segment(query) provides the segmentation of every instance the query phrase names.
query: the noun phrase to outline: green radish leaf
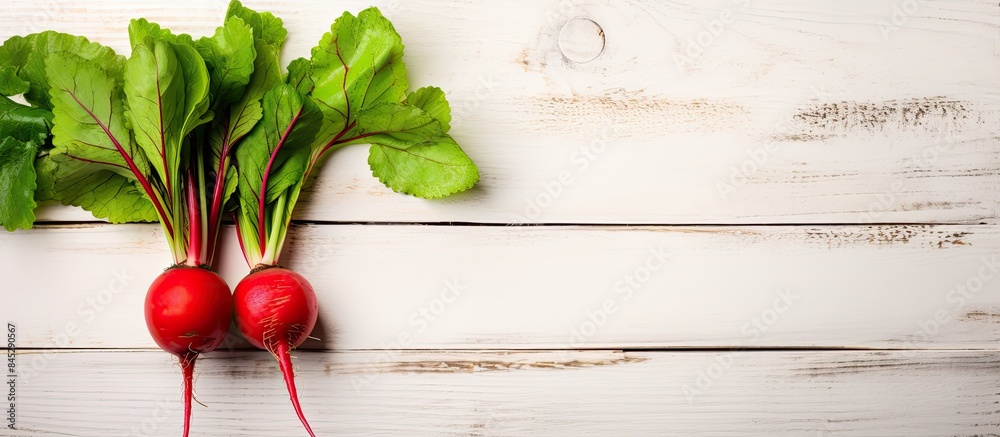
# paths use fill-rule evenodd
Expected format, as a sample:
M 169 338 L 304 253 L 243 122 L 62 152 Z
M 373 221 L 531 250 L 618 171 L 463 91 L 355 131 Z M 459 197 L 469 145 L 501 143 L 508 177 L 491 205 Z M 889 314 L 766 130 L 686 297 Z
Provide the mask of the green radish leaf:
M 157 23 L 150 22 L 144 18 L 131 20 L 128 29 L 130 44 L 133 50 L 139 45 L 144 43 L 147 38 L 151 38 L 172 43 L 190 46 L 194 46 L 193 38 L 187 34 L 173 34 L 169 29 L 163 28 Z
M 35 156 L 48 137 L 53 115 L 48 111 L 19 104 L 6 97 L 0 96 L 0 225 L 9 230 L 30 228 L 34 220 L 34 210 L 36 206 L 33 193 L 36 187 L 34 165 Z
M 36 187 L 35 178 L 34 161 L 41 145 L 45 144 L 48 137 L 53 115 L 48 111 L 19 104 L 6 97 L 0 96 L 0 225 L 9 230 L 30 228 L 34 221 L 34 211 L 36 204 L 33 198 Z
M 322 116 L 315 103 L 299 94 L 292 85 L 278 84 L 265 94 L 263 102 L 265 116 L 234 152 L 239 170 L 238 192 L 239 200 L 239 212 L 237 216 L 244 246 L 257 260 L 262 256 L 266 238 L 270 232 L 284 232 L 270 227 L 273 215 L 261 216 L 268 206 L 282 195 L 293 194 L 288 206 L 276 214 L 290 214 L 305 174 L 312 143 L 321 123 Z
M 137 183 L 133 180 L 113 171 L 102 170 L 86 162 L 70 158 L 66 155 L 49 155 L 38 159 L 35 163 L 38 187 L 35 195 L 37 200 L 57 200 L 64 205 L 78 206 L 90 212 L 98 219 L 105 219 L 112 223 L 156 222 L 158 218 L 156 209 Z
M 37 146 L 45 143 L 50 131 L 53 117 L 52 113 L 43 109 L 34 108 L 19 104 L 6 97 L 0 96 L 0 139 L 10 137 L 22 142 L 31 143 Z
M 151 211 L 151 205 L 125 175 L 132 176 L 124 167 L 128 164 L 117 154 L 108 154 L 107 147 L 113 147 L 112 137 L 121 137 L 125 147 L 130 147 L 130 134 L 123 127 L 120 91 L 116 95 L 124 60 L 110 49 L 76 36 L 48 31 L 22 38 L 10 38 L 0 49 L 3 94 L 24 92 L 25 99 L 39 107 L 34 109 L 19 105 L 5 98 L 0 100 L 0 135 L 20 140 L 29 146 L 33 154 L 28 158 L 28 147 L 20 146 L 19 160 L 4 160 L 5 176 L 17 174 L 34 187 L 33 198 L 41 200 L 57 199 L 66 204 L 76 204 L 94 212 L 99 217 L 120 221 L 151 218 L 135 211 Z M 34 207 L 34 200 L 25 200 L 22 189 L 20 199 L 22 227 L 32 215 L 28 215 Z M 52 130 L 53 150 L 44 152 L 43 158 L 35 159 Z M 113 180 L 115 185 L 80 177 L 85 174 L 101 174 L 105 180 Z M 110 210 L 107 205 L 121 204 L 120 213 Z M 73 175 L 61 170 L 74 166 Z M 55 165 L 58 160 L 67 162 L 62 166 Z
M 207 64 L 210 77 L 210 88 L 211 104 L 213 109 L 227 106 L 239 100 L 247 86 L 254 69 L 254 60 L 256 56 L 256 51 L 254 47 L 253 29 L 237 17 L 230 17 L 224 25 L 219 27 L 211 38 L 205 37 L 201 38 L 194 43 L 196 48 Z
M 30 88 L 30 84 L 17 76 L 17 69 L 13 66 L 0 67 L 0 95 L 5 96 L 13 96 L 26 93 Z
M 140 188 L 135 171 L 144 176 L 148 173 L 149 163 L 134 142 L 126 125 L 122 79 L 124 60 L 118 57 L 115 62 L 103 64 L 82 58 L 71 53 L 56 53 L 50 61 L 47 73 L 52 88 L 50 92 L 53 104 L 52 150 L 35 164 L 38 181 L 37 198 L 58 200 L 65 205 L 80 206 L 98 218 L 107 219 L 113 223 L 157 220 L 156 212 L 150 200 Z
M 32 52 L 32 48 L 34 40 L 37 34 L 33 34 L 26 36 L 14 36 L 5 41 L 0 47 L 0 67 L 10 67 L 14 69 L 15 74 L 19 73 L 26 63 Z
M 204 175 L 211 183 L 212 192 L 206 203 L 212 206 L 207 210 L 210 233 L 215 235 L 221 222 L 221 216 L 228 201 L 235 189 L 235 172 L 231 171 L 230 154 L 234 133 L 244 135 L 251 129 L 245 126 L 243 132 L 234 132 L 240 125 L 239 119 L 234 125 L 231 120 L 233 104 L 243 100 L 254 70 L 256 54 L 253 29 L 238 17 L 229 17 L 223 26 L 218 27 L 212 37 L 203 37 L 195 42 L 195 47 L 206 63 L 210 79 L 210 105 L 215 116 L 212 123 L 196 130 L 195 136 L 198 140 L 207 139 L 208 147 L 203 147 L 201 142 L 196 140 L 196 150 L 207 167 Z M 245 123 L 251 126 L 259 119 L 259 109 L 251 113 L 240 112 L 239 117 L 249 115 Z M 219 183 L 223 186 L 221 191 L 213 191 Z M 245 109 L 245 103 L 236 110 Z
M 211 85 L 210 78 L 205 61 L 193 46 L 171 44 L 180 64 L 185 87 L 184 102 L 184 111 L 179 118 L 183 121 L 181 130 L 179 134 L 181 140 L 177 147 L 182 147 L 185 138 L 198 127 L 212 121 L 214 113 L 209 110 L 210 100 L 209 90 Z
M 426 111 L 416 106 L 387 103 L 365 111 L 358 115 L 358 136 L 344 143 L 372 143 L 368 162 L 374 175 L 384 184 L 395 191 L 423 198 L 439 198 L 469 189 L 479 181 L 478 168 L 453 139 L 445 133 L 439 120 Z M 440 103 L 429 107 L 440 109 Z
M 134 179 L 133 166 L 144 174 L 148 168 L 147 162 L 139 153 L 125 124 L 123 95 L 120 83 L 123 65 L 119 57 L 119 62 L 104 66 L 71 53 L 59 53 L 54 55 L 46 72 L 52 87 L 50 92 L 53 104 L 53 155 L 62 155 L 107 170 L 113 171 L 127 178 Z M 131 162 L 123 156 L 123 152 L 131 158 Z
M 262 117 L 263 111 L 261 100 L 266 92 L 281 80 L 280 66 L 278 56 L 278 50 L 258 39 L 255 43 L 255 50 L 256 56 L 253 61 L 252 73 L 240 99 L 229 107 L 220 109 L 220 117 L 213 122 L 209 136 L 209 141 L 212 146 L 214 157 L 213 166 L 217 167 L 219 158 L 224 148 L 228 149 L 236 144 L 248 134 Z
M 212 122 L 208 136 L 209 150 L 211 154 L 210 161 L 213 169 L 225 171 L 226 187 L 223 198 L 217 200 L 220 205 L 226 205 L 235 191 L 236 172 L 229 170 L 232 150 L 248 135 L 264 114 L 261 100 L 266 92 L 279 82 L 281 78 L 277 49 L 258 40 L 254 43 L 256 55 L 251 76 L 238 101 L 227 107 L 219 107 L 220 115 Z M 224 158 L 226 162 L 220 163 Z
M 34 160 L 38 150 L 37 145 L 19 140 L 13 137 L 4 137 L 0 142 L 0 223 L 6 230 L 11 231 L 18 229 L 30 229 L 35 219 L 34 212 L 35 207 L 34 192 L 36 188 L 34 165 Z
M 404 101 L 408 87 L 405 68 L 402 58 L 404 48 L 400 37 L 390 22 L 375 8 L 368 8 L 356 16 L 346 12 L 332 24 L 331 30 L 322 37 L 318 46 L 312 50 L 312 78 L 315 84 L 311 95 L 319 104 L 325 116 L 325 125 L 320 136 L 320 141 L 330 140 L 351 130 L 358 113 L 381 103 L 400 103 Z
M 303 95 L 309 95 L 313 90 L 315 84 L 311 78 L 312 72 L 312 64 L 307 58 L 297 58 L 291 62 L 287 68 L 287 73 L 284 82 L 294 86 L 299 93 Z
M 225 185 L 223 191 L 223 199 L 222 199 L 224 210 L 231 210 L 235 206 L 226 203 L 232 203 L 233 194 L 237 191 L 239 179 L 238 172 L 234 170 L 227 172 L 226 176 Z
M 302 96 L 292 87 L 286 84 L 279 84 L 266 94 L 263 101 L 264 112 L 270 116 L 262 120 L 236 151 L 237 161 L 240 168 L 241 187 L 254 189 L 244 193 L 256 196 L 259 204 L 261 181 L 267 184 L 265 203 L 273 202 L 281 193 L 301 180 L 304 175 L 310 144 L 319 128 L 321 115 L 315 104 Z
M 409 94 L 406 103 L 419 108 L 423 110 L 436 119 L 440 124 L 445 134 L 450 130 L 451 114 L 450 106 L 443 91 L 439 88 L 435 87 L 423 87 Z
M 245 7 L 237 0 L 232 0 L 226 13 L 227 20 L 238 18 L 253 30 L 253 48 L 256 55 L 253 60 L 252 72 L 241 99 L 231 106 L 229 125 L 229 137 L 233 145 L 250 132 L 262 115 L 261 99 L 273 86 L 281 81 L 280 49 L 285 40 L 287 33 L 280 19 L 267 12 L 260 13 Z
M 261 100 L 266 92 L 281 80 L 279 60 L 280 41 L 263 39 L 262 34 L 249 27 L 240 16 L 232 15 L 226 20 L 230 36 L 226 36 L 227 44 L 232 50 L 217 50 L 216 53 L 230 51 L 238 56 L 228 56 L 229 63 L 237 57 L 250 61 L 249 68 L 242 66 L 238 67 L 241 87 L 238 94 L 233 91 L 231 99 L 226 92 L 219 92 L 225 100 L 220 103 L 213 98 L 213 105 L 217 114 L 207 133 L 208 146 L 206 158 L 211 164 L 210 176 L 214 185 L 223 184 L 221 193 L 212 196 L 210 214 L 217 214 L 234 208 L 233 196 L 237 188 L 238 174 L 232 167 L 232 151 L 253 128 L 263 115 Z M 242 15 L 255 22 L 261 22 L 263 17 L 250 10 L 242 9 Z M 211 55 L 206 59 L 210 66 L 220 63 Z M 267 22 L 277 24 L 276 29 L 284 30 L 280 26 L 280 22 L 272 17 Z M 217 226 L 220 220 L 210 216 L 210 223 Z M 251 49 L 254 56 L 245 58 Z M 219 82 L 217 73 L 212 80 Z
M 282 46 L 287 36 L 287 32 L 283 25 L 282 20 L 267 12 L 258 12 L 245 7 L 237 0 L 233 0 L 229 6 L 226 15 L 227 20 L 232 17 L 238 17 L 253 29 L 255 39 L 277 50 Z
M 145 42 L 135 47 L 131 58 L 125 63 L 124 82 L 124 92 L 126 103 L 126 117 L 134 133 L 135 140 L 166 187 L 165 199 L 180 196 L 181 164 L 185 138 L 196 127 L 210 120 L 208 92 L 209 84 L 208 72 L 201 57 L 193 47 L 171 43 L 153 38 L 146 38 Z
M 424 110 L 412 105 L 396 103 L 386 103 L 361 112 L 358 116 L 357 121 L 359 134 L 354 137 L 344 139 L 342 144 L 370 143 L 374 141 L 390 142 L 395 145 L 421 143 L 440 136 L 445 133 L 439 121 Z
M 428 199 L 440 198 L 469 189 L 479 181 L 479 171 L 474 163 L 450 136 L 443 135 L 423 143 L 400 146 L 372 141 L 368 162 L 374 175 L 384 184 L 394 191 Z
M 253 71 L 240 99 L 229 108 L 228 117 L 228 127 L 222 125 L 222 131 L 228 144 L 232 145 L 237 143 L 251 131 L 263 115 L 261 101 L 266 92 L 281 80 L 281 76 L 279 60 L 279 50 L 258 40 L 255 44 L 256 56 L 253 63 Z M 224 137 L 220 135 L 220 139 Z
M 72 53 L 81 58 L 94 61 L 106 68 L 122 60 L 111 49 L 90 41 L 83 37 L 50 31 L 46 31 L 24 37 L 15 37 L 6 41 L 0 49 L 0 66 L 14 67 L 19 78 L 31 85 L 24 95 L 25 100 L 35 106 L 45 109 L 51 109 L 48 78 L 46 72 L 46 58 L 55 53 L 65 52 Z

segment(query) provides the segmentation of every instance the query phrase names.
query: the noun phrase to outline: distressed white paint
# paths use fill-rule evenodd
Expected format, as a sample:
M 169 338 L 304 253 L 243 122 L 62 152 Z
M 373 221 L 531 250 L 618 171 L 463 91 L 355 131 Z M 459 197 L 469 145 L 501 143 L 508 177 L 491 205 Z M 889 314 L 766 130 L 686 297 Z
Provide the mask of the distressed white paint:
M 997 433 L 1000 356 L 999 352 L 750 352 L 733 355 L 701 352 L 633 353 L 596 351 L 541 353 L 297 353 L 297 380 L 303 407 L 318 435 L 496 436 L 721 435 L 800 436 L 985 436 Z M 106 352 L 39 352 L 18 356 L 24 362 L 41 353 L 46 367 L 20 386 L 19 436 L 83 435 L 87 436 L 180 435 L 180 373 L 165 352 L 110 351 Z M 198 362 L 197 394 L 208 407 L 194 407 L 192 436 L 305 436 L 292 411 L 275 363 L 268 353 L 210 353 Z
M 275 11 L 291 29 L 284 60 L 305 55 L 341 10 L 377 5 L 390 16 L 406 42 L 406 61 L 414 86 L 435 84 L 448 91 L 454 110 L 453 132 L 483 171 L 476 190 L 434 203 L 391 193 L 369 176 L 363 146 L 342 151 L 327 165 L 297 216 L 304 221 L 629 224 L 966 223 L 960 226 L 517 227 L 313 226 L 295 229 L 286 264 L 308 275 L 321 295 L 321 323 L 308 347 L 352 351 L 345 353 L 299 352 L 298 364 L 304 405 L 321 435 L 845 435 L 849 436 L 996 435 L 1000 291 L 991 269 L 1000 250 L 997 185 L 1000 176 L 1000 9 L 995 1 L 636 0 L 396 1 L 247 0 L 250 7 Z M 169 260 L 155 225 L 52 227 L 0 236 L 4 296 L 0 319 L 17 323 L 20 348 L 121 348 L 125 350 L 22 350 L 18 408 L 22 435 L 139 435 L 133 427 L 152 426 L 145 436 L 179 433 L 179 375 L 166 353 L 131 349 L 152 347 L 140 315 L 145 286 Z M 199 363 L 198 394 L 211 407 L 195 409 L 195 435 L 288 435 L 300 432 L 272 363 L 265 353 L 219 352 Z M 207 34 L 221 21 L 226 1 L 164 1 L 6 0 L 0 7 L 0 38 L 51 28 L 81 34 L 124 51 L 128 18 L 141 16 L 195 36 Z M 941 351 L 644 352 L 570 351 L 577 348 L 808 347 L 945 348 Z M 615 288 L 661 247 L 669 257 L 628 300 Z M 462 293 L 424 328 L 418 312 L 435 303 L 451 280 Z M 232 241 L 226 242 L 223 274 L 234 284 L 246 270 Z M 85 212 L 57 207 L 40 210 L 43 220 L 89 220 Z M 378 352 L 384 347 L 478 351 Z M 568 350 L 554 352 L 488 352 L 515 348 Z M 604 322 L 599 313 L 609 298 L 616 308 Z M 958 285 L 983 287 L 965 298 Z M 602 28 L 597 39 L 586 19 Z
M 325 340 L 308 346 L 332 349 L 378 349 L 409 336 L 399 347 L 441 349 L 695 347 L 779 347 L 994 348 L 1000 337 L 1000 230 L 996 226 L 794 227 L 552 227 L 319 225 L 294 228 L 283 263 L 307 276 L 319 294 L 321 325 L 313 334 Z M 154 347 L 146 331 L 141 310 L 146 287 L 170 261 L 155 225 L 98 225 L 86 227 L 55 227 L 5 235 L 0 264 L 10 269 L 4 279 L 18 299 L 5 301 L 0 318 L 16 321 L 25 347 Z M 234 241 L 225 243 L 222 273 L 233 285 L 248 271 Z M 128 275 L 126 287 L 117 286 L 119 271 Z M 966 299 L 956 287 L 973 286 Z M 933 322 L 940 310 L 946 322 Z M 90 303 L 104 295 L 106 303 Z
M 297 1 L 248 0 L 248 6 L 275 11 L 291 28 L 284 59 L 304 56 L 343 9 L 355 11 L 374 3 L 386 11 L 404 38 L 408 68 L 414 86 L 433 84 L 446 89 L 455 108 L 454 134 L 482 168 L 482 182 L 472 193 L 432 203 L 391 193 L 370 176 L 362 146 L 343 151 L 328 165 L 298 216 L 303 219 L 330 221 L 432 221 L 586 223 L 765 223 L 976 222 L 997 218 L 1000 123 L 1000 8 L 993 0 L 953 1 L 864 0 L 811 2 L 789 0 L 637 1 L 592 0 L 446 1 Z M 76 32 L 125 51 L 128 18 L 143 16 L 183 32 L 206 35 L 220 22 L 226 2 L 193 0 L 116 2 L 7 0 L 0 7 L 0 37 L 48 28 Z M 603 28 L 607 45 L 597 58 L 587 63 L 568 62 L 558 44 L 564 24 L 574 17 L 591 19 Z M 88 215 L 61 210 L 44 212 L 47 218 L 84 218 Z M 720 184 L 735 188 L 723 197 Z

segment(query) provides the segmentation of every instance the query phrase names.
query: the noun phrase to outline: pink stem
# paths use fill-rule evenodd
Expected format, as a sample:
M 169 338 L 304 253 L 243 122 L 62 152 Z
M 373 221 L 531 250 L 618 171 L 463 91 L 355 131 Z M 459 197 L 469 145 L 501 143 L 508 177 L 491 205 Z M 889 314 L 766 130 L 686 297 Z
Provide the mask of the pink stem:
M 356 121 L 347 126 L 324 146 L 322 150 L 311 160 L 307 168 L 306 173 L 307 177 L 310 174 L 317 161 L 333 146 L 356 125 Z
M 271 155 L 268 163 L 263 173 L 263 178 L 259 198 L 258 223 L 258 228 L 260 243 L 262 250 L 267 246 L 267 241 L 265 217 L 266 203 L 266 196 L 268 181 L 272 167 L 276 158 L 284 143 L 290 134 L 302 112 L 301 108 L 290 121 L 288 126 L 279 141 Z
M 212 205 L 208 216 L 209 225 L 208 234 L 209 232 L 208 243 L 210 252 L 207 256 L 207 263 L 214 264 L 214 253 L 217 243 L 219 229 L 221 225 L 222 203 L 225 192 L 226 172 L 226 165 L 230 147 L 229 136 L 229 122 L 227 119 L 222 148 L 220 152 L 220 161 L 216 173 L 216 182 L 213 190 Z
M 188 254 L 185 264 L 196 267 L 202 264 L 202 241 L 203 233 L 201 219 L 201 208 L 192 170 L 188 168 L 187 177 L 187 206 L 189 214 L 189 223 Z
M 159 202 L 151 185 L 145 176 L 139 170 L 131 157 L 124 149 L 119 142 L 117 138 L 112 135 L 106 124 L 96 117 L 96 115 L 77 98 L 75 94 L 66 89 L 64 91 L 68 93 L 77 103 L 102 129 L 112 142 L 116 149 L 126 162 L 131 172 L 134 174 L 157 211 L 161 221 L 169 234 L 175 235 L 172 225 L 167 221 L 168 217 L 165 212 L 160 202 Z

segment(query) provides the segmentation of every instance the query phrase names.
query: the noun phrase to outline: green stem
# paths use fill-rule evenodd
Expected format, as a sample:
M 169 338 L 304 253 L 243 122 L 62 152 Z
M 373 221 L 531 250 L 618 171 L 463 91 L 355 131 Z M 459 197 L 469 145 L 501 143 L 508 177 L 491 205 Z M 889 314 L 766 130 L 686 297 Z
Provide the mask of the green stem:
M 265 264 L 275 264 L 279 255 L 280 247 L 285 234 L 284 229 L 287 227 L 283 224 L 288 193 L 287 191 L 278 196 L 277 202 L 271 210 L 271 225 L 269 231 L 269 236 L 263 258 L 261 262 Z
M 178 257 L 176 249 L 176 244 L 173 237 L 169 231 L 168 227 L 161 220 L 161 228 L 163 229 L 167 242 L 168 246 L 171 250 L 171 255 L 173 258 L 175 264 L 179 264 L 183 262 L 183 258 Z
M 179 171 L 171 181 L 172 186 L 167 193 L 168 198 L 172 200 L 172 211 L 173 217 L 172 222 L 177 233 L 175 236 L 174 254 L 176 259 L 180 260 L 178 263 L 184 262 L 187 257 L 187 244 L 191 236 L 191 224 L 187 219 L 188 210 L 185 206 L 186 200 L 184 193 L 186 193 L 184 180 Z

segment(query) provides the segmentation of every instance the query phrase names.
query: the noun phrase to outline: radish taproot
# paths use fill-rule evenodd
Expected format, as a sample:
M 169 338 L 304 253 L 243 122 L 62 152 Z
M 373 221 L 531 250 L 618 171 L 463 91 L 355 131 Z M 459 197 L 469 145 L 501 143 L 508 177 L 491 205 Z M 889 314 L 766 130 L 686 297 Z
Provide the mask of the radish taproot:
M 426 87 L 410 93 L 403 60 L 403 43 L 390 22 L 374 7 L 355 15 L 344 13 L 321 39 L 310 58 L 295 59 L 288 67 L 284 82 L 276 84 L 263 96 L 262 104 L 264 116 L 234 152 L 238 178 L 236 210 L 237 233 L 246 261 L 253 271 L 235 287 L 235 319 L 240 332 L 255 346 L 270 351 L 279 363 L 293 408 L 309 435 L 314 434 L 302 410 L 295 385 L 290 353 L 306 339 L 316 324 L 318 309 L 313 288 L 303 276 L 279 266 L 280 256 L 301 190 L 330 153 L 350 144 L 370 144 L 369 163 L 374 176 L 395 191 L 426 198 L 442 197 L 471 188 L 479 179 L 478 168 L 448 133 L 451 119 L 449 104 L 440 88 Z

